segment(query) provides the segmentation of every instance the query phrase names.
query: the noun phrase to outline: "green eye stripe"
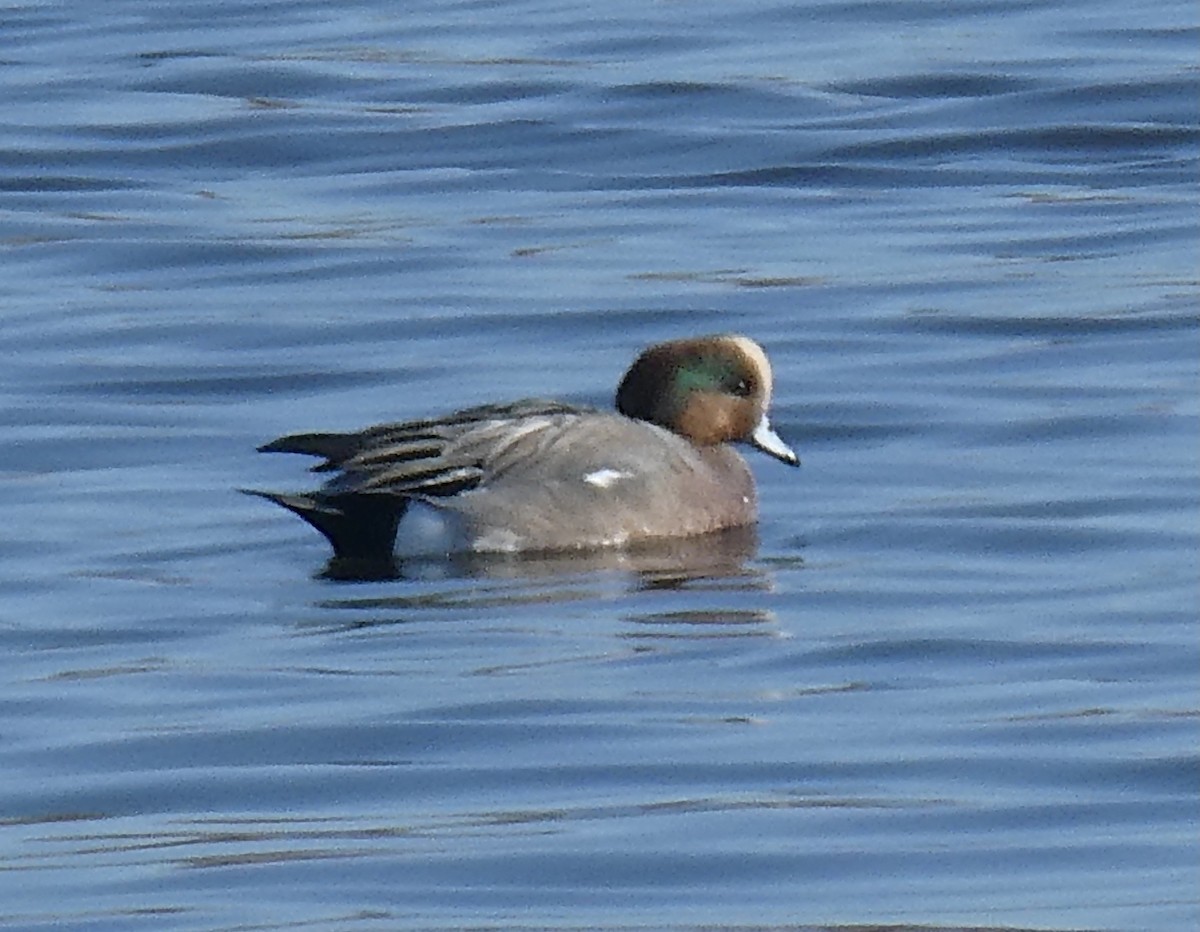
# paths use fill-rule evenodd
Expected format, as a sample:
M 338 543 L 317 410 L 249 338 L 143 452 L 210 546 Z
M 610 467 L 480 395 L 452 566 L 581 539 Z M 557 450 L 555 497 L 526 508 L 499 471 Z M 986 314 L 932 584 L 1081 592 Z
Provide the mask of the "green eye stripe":
M 714 390 L 733 391 L 742 380 L 738 374 L 737 367 L 731 364 L 728 360 L 719 358 L 702 358 L 689 365 L 681 367 L 675 372 L 675 387 L 677 391 L 686 393 L 695 390 Z

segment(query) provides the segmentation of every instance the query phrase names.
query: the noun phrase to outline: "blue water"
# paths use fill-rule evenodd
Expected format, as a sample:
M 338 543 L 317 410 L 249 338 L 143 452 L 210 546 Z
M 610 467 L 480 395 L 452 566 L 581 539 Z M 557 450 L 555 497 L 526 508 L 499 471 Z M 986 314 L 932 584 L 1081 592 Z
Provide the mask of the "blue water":
M 540 4 L 535 2 L 159 3 L 9 4 L 0 15 L 0 775 L 0 925 L 7 929 L 813 928 L 1182 930 L 1200 927 L 1200 70 L 1200 15 L 1194 3 L 1096 0 Z M 418 567 L 398 580 L 350 583 L 323 579 L 324 541 L 292 517 L 235 489 L 307 487 L 303 465 L 253 448 L 286 431 L 352 428 L 528 394 L 605 404 L 632 355 L 657 339 L 732 329 L 765 344 L 776 366 L 775 424 L 805 461 L 798 472 L 756 456 L 763 516 L 756 538 L 729 552 L 691 546 L 658 563 L 622 556 Z

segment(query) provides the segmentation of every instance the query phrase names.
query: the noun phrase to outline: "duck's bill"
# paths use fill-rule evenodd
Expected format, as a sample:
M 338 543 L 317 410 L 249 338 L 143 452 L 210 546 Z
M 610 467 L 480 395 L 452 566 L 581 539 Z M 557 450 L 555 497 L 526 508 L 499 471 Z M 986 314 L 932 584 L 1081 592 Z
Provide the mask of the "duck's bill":
M 751 437 L 751 443 L 758 449 L 777 459 L 792 466 L 800 466 L 800 461 L 797 455 L 775 432 L 769 423 L 768 418 L 764 415 L 755 429 Z

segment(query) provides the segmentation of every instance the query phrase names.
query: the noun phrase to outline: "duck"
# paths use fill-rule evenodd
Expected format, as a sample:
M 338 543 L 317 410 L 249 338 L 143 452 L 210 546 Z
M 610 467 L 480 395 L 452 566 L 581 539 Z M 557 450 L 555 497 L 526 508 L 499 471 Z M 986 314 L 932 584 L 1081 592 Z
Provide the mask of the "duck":
M 328 539 L 337 561 L 385 561 L 404 554 L 452 553 L 515 554 L 594 550 L 703 535 L 757 523 L 755 478 L 734 444 L 750 446 L 787 465 L 799 466 L 799 457 L 775 432 L 768 417 L 774 379 L 767 355 L 757 342 L 741 334 L 717 334 L 666 341 L 642 350 L 619 382 L 614 411 L 536 398 L 464 408 L 438 417 L 375 425 L 352 433 L 292 433 L 258 447 L 259 452 L 299 454 L 321 458 L 311 471 L 334 474 L 318 489 L 297 494 L 245 489 L 298 515 Z

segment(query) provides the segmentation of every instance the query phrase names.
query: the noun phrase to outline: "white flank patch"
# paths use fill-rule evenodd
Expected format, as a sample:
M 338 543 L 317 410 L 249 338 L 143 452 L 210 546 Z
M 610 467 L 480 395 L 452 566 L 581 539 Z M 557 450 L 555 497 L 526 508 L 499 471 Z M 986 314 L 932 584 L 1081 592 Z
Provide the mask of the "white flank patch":
M 620 480 L 632 477 L 630 473 L 610 468 L 602 468 L 583 476 L 583 481 L 599 488 L 608 489 Z
M 523 538 L 518 534 L 508 529 L 498 528 L 487 531 L 476 539 L 472 545 L 472 549 L 479 552 L 497 552 L 514 553 L 522 550 Z

